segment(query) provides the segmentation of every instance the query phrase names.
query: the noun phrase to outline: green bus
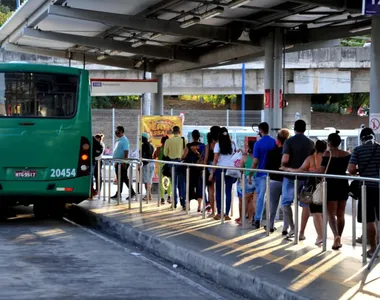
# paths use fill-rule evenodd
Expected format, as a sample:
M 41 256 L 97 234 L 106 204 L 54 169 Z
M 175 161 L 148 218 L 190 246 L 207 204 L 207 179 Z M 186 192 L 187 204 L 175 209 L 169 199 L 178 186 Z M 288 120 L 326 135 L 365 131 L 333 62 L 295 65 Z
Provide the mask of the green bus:
M 66 203 L 78 203 L 88 198 L 90 193 L 92 151 L 91 110 L 89 78 L 88 71 L 80 69 L 66 67 L 20 63 L 2 63 L 0 67 L 0 210 L 3 218 L 7 207 L 17 205 L 33 205 L 35 216 L 41 218 L 54 215 L 61 216 Z

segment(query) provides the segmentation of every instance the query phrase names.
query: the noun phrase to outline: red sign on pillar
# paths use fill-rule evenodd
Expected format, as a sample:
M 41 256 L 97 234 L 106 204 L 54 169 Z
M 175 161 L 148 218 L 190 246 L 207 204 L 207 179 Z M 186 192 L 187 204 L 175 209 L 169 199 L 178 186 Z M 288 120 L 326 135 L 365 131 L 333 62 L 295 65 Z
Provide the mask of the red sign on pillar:
M 264 98 L 264 108 L 271 108 L 271 90 L 269 89 L 265 89 Z
M 282 89 L 280 89 L 279 94 L 279 108 L 282 109 L 283 107 L 283 98 Z

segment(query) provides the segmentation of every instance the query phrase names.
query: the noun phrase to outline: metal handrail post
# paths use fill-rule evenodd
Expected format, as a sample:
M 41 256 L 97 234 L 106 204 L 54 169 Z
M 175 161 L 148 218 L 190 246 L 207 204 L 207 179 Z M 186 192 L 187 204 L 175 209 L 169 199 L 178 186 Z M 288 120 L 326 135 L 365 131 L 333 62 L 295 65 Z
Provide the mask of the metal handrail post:
M 109 174 L 108 190 L 108 203 L 110 203 L 111 199 L 111 182 L 113 182 L 112 178 L 111 180 L 112 172 L 111 170 L 113 163 L 114 162 L 110 161 L 109 165 L 108 176 Z
M 139 196 L 140 204 L 140 213 L 144 212 L 143 211 L 143 190 L 142 185 L 143 177 L 142 168 L 142 164 L 143 163 L 139 164 L 139 187 L 140 195 L 139 193 L 140 198 Z
M 146 204 L 149 204 L 149 199 L 150 193 L 146 187 Z M 149 164 L 148 162 L 147 169 L 148 177 L 149 179 L 151 174 L 150 173 Z M 144 166 L 143 164 L 141 166 L 141 170 L 142 174 L 144 173 L 144 169 L 143 171 Z M 144 184 L 142 179 L 141 188 L 141 192 L 142 194 L 142 190 L 145 183 Z
M 225 175 L 224 170 L 222 170 L 221 175 L 221 224 L 224 224 L 225 218 L 224 211 L 225 213 L 225 188 L 224 190 L 225 184 Z
M 266 201 L 266 222 L 266 236 L 269 236 L 270 234 L 270 178 L 269 174 L 267 174 L 266 179 Z
M 162 166 L 158 165 L 158 198 L 157 196 L 158 200 L 157 205 L 159 208 L 161 204 L 160 193 L 161 195 L 161 184 L 162 180 L 161 173 L 161 167 Z
M 132 194 L 133 182 L 133 164 L 132 162 L 129 166 L 129 185 L 128 187 L 129 191 L 129 195 L 128 208 L 131 209 Z
M 206 186 L 206 168 L 203 168 L 202 175 L 202 204 L 203 202 L 202 218 L 205 219 L 206 217 L 206 192 L 205 194 Z
M 327 181 L 325 180 L 323 180 L 323 200 L 322 204 L 323 216 L 323 226 L 322 224 L 323 232 L 323 251 L 325 252 L 327 248 L 327 224 L 328 220 L 327 211 Z
M 172 194 L 171 205 L 171 209 L 174 210 L 175 205 L 175 201 L 177 194 L 177 186 L 175 184 L 176 180 L 175 179 L 176 174 L 175 173 L 175 165 L 173 164 L 171 168 L 171 172 L 172 178 L 171 177 L 172 183 Z M 177 201 L 179 197 L 179 195 L 178 194 Z
M 189 165 L 186 169 L 186 214 L 189 214 L 190 204 L 190 172 L 190 168 Z
M 243 172 L 242 179 L 242 206 L 241 215 L 242 229 L 246 229 L 247 222 L 246 221 L 246 185 L 246 176 L 245 172 Z
M 356 218 L 357 214 L 356 207 L 356 201 L 351 196 L 352 206 L 352 246 L 356 246 Z
M 298 178 L 296 175 L 294 182 L 294 202 L 295 210 L 293 220 L 294 218 L 294 244 L 296 245 L 298 244 L 299 234 L 298 232 L 299 228 L 299 218 L 298 213 L 299 215 L 298 202 Z
M 102 179 L 103 179 L 101 185 L 103 192 L 103 201 L 105 201 L 106 195 L 106 189 L 105 178 L 106 170 L 106 166 L 105 161 L 104 163 L 101 159 L 102 172 L 102 176 L 103 174 Z
M 361 188 L 361 199 L 362 219 L 362 261 L 364 265 L 367 261 L 367 217 L 366 213 L 367 199 L 367 194 L 366 185 L 364 181 L 363 184 Z
M 96 160 L 95 163 L 97 166 L 97 184 L 98 182 L 97 186 L 98 190 L 97 189 L 98 194 L 98 198 L 100 201 L 101 197 L 101 191 L 100 193 L 101 188 L 101 184 L 100 180 L 101 174 L 101 160 Z
M 121 192 L 121 190 L 120 192 L 122 182 L 121 181 L 121 171 L 122 165 L 120 162 L 118 165 L 118 193 L 117 198 L 118 204 L 120 204 Z

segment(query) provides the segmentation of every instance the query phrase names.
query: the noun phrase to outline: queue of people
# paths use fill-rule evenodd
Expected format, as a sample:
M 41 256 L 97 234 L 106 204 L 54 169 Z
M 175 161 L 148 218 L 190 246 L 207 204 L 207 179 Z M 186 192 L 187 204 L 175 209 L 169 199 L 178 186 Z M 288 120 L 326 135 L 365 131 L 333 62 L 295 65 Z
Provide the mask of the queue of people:
M 376 142 L 374 132 L 369 128 L 363 129 L 360 135 L 361 144 L 350 153 L 339 149 L 342 141 L 338 131 L 329 135 L 326 142 L 318 139 L 315 143 L 305 135 L 306 123 L 302 120 L 297 120 L 294 125 L 294 133 L 292 137 L 288 129 L 279 130 L 275 139 L 271 137 L 269 124 L 264 122 L 259 125 L 259 140 L 248 142 L 248 149 L 246 153 L 235 146 L 226 127 L 212 126 L 207 136 L 207 144 L 201 142 L 200 132 L 196 129 L 192 133 L 192 140 L 189 144 L 182 135 L 179 126 L 173 126 L 173 137 L 164 136 L 161 140 L 161 146 L 156 149 L 151 144 L 147 133 L 142 133 L 142 158 L 160 160 L 159 169 L 161 173 L 161 205 L 166 203 L 164 197 L 166 192 L 168 204 L 174 201 L 174 209 L 179 204 L 186 210 L 186 173 L 187 166 L 175 165 L 174 181 L 170 161 L 206 165 L 206 178 L 203 178 L 203 167 L 191 167 L 189 171 L 189 198 L 198 201 L 198 212 L 202 211 L 203 194 L 206 198 L 208 217 L 220 220 L 223 212 L 226 221 L 231 220 L 230 213 L 233 197 L 232 192 L 233 186 L 237 181 L 237 195 L 239 199 L 239 217 L 235 220 L 240 226 L 243 218 L 248 218 L 248 222 L 256 229 L 262 228 L 262 222 L 265 205 L 267 175 L 270 180 L 270 192 L 269 196 L 270 206 L 269 219 L 266 223 L 271 233 L 276 232 L 275 219 L 281 211 L 283 215 L 282 234 L 290 239 L 296 236 L 292 206 L 294 202 L 294 177 L 291 173 L 306 173 L 298 179 L 299 204 L 302 209 L 299 239 L 306 240 L 305 230 L 310 216 L 312 216 L 316 234 L 315 245 L 321 246 L 323 242 L 322 203 L 304 201 L 304 195 L 317 189 L 322 179 L 306 175 L 312 173 L 339 175 L 346 175 L 347 171 L 353 175 L 378 178 L 380 163 L 380 148 Z M 350 194 L 359 200 L 358 211 L 358 222 L 361 222 L 361 212 L 360 185 L 355 181 L 350 185 L 347 179 L 327 178 L 327 202 L 328 222 L 334 236 L 333 251 L 342 248 L 341 239 L 345 224 L 345 210 L 347 200 Z M 367 182 L 367 233 L 371 247 L 367 254 L 368 258 L 372 256 L 378 244 L 376 222 L 379 218 L 379 188 L 376 182 Z M 129 142 L 122 127 L 118 126 L 115 132 L 118 139 L 113 152 L 113 159 L 127 159 L 129 154 Z M 144 162 L 141 172 L 146 191 L 146 200 L 152 200 L 151 186 L 156 164 Z M 115 164 L 116 177 L 121 167 L 121 182 L 129 186 L 128 164 Z M 228 168 L 233 166 L 258 170 L 257 172 L 245 172 L 245 194 L 243 195 L 242 173 L 234 174 Z M 104 150 L 103 136 L 96 134 L 95 138 Z M 95 160 L 94 169 L 101 167 L 101 154 Z M 225 209 L 221 204 L 223 183 L 225 192 Z M 270 174 L 259 170 L 285 171 L 284 173 Z M 96 179 L 96 191 L 100 192 L 101 182 Z M 242 215 L 242 200 L 246 205 L 246 215 Z M 240 159 L 234 159 L 235 154 L 241 152 Z M 203 192 L 203 179 L 206 183 L 206 190 Z M 132 198 L 137 195 L 132 188 Z M 221 180 L 224 172 L 224 181 Z M 112 198 L 117 198 L 117 193 Z M 212 168 L 218 166 L 223 168 Z

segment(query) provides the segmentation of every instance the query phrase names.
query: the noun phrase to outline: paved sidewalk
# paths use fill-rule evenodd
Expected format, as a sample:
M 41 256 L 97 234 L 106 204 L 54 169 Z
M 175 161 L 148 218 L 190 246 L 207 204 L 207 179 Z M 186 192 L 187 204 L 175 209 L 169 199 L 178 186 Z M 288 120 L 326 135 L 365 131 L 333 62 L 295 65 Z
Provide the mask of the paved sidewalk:
M 243 230 L 233 222 L 228 222 L 223 225 L 209 218 L 203 219 L 200 213 L 196 213 L 196 201 L 192 202 L 190 216 L 179 209 L 171 211 L 168 204 L 158 208 L 156 200 L 148 205 L 144 203 L 144 214 L 139 214 L 139 204 L 133 201 L 131 211 L 124 200 L 120 206 L 113 201 L 93 200 L 84 202 L 73 208 L 72 214 L 75 219 L 85 220 L 105 232 L 143 247 L 157 255 L 216 282 L 245 296 L 266 299 L 372 299 L 380 297 L 380 264 L 376 265 L 370 273 L 361 263 L 361 245 L 351 247 L 351 216 L 347 214 L 345 234 L 343 238 L 344 245 L 340 252 L 331 250 L 331 233 L 329 228 L 328 251 L 324 253 L 317 247 L 313 245 L 315 235 L 311 218 L 306 233 L 307 240 L 301 242 L 296 246 L 282 237 L 280 231 L 266 237 L 264 230 Z M 359 226 L 357 234 L 362 234 Z

